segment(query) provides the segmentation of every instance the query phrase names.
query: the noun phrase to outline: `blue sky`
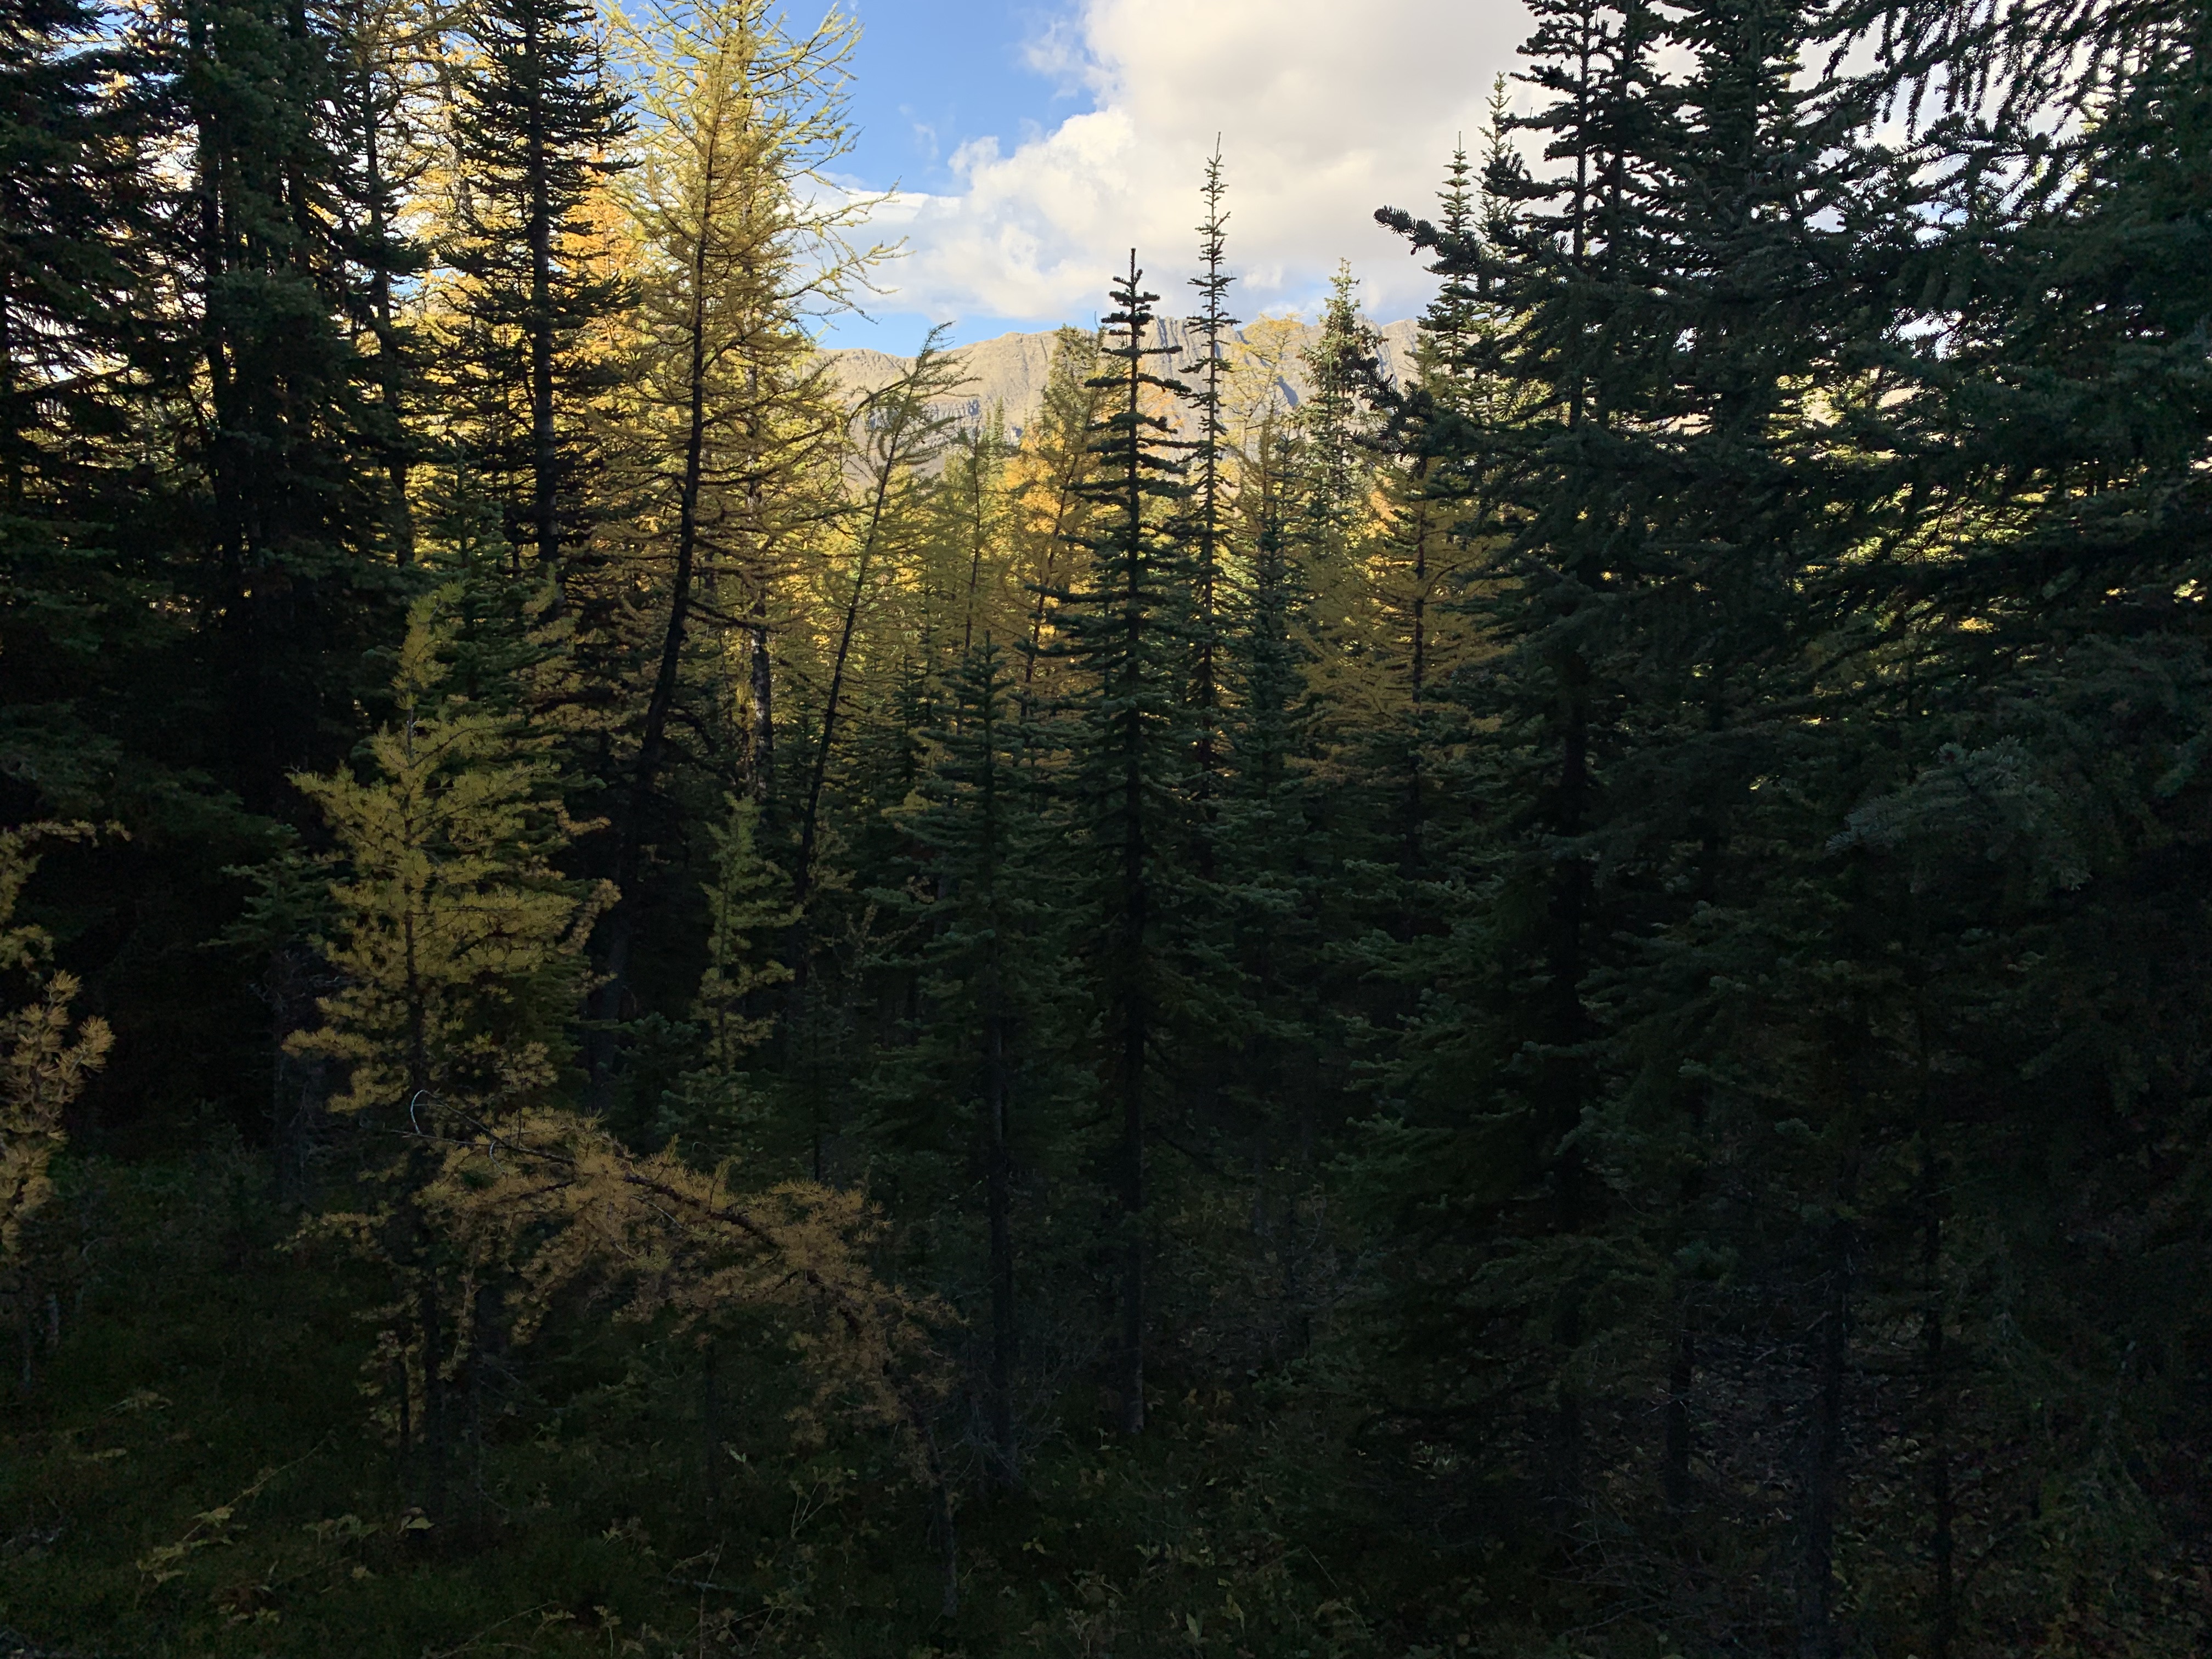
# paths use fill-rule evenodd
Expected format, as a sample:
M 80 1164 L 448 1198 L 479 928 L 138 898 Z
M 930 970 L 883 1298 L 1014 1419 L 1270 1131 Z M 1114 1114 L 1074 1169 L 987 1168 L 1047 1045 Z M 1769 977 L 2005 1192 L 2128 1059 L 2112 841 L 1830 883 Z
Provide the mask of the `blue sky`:
M 1030 45 L 1048 40 L 1055 24 L 1066 29 L 1073 15 L 1066 9 L 987 0 L 853 0 L 847 7 L 862 23 L 851 104 L 859 143 L 840 169 L 870 188 L 945 192 L 959 188 L 949 159 L 967 141 L 994 137 L 1008 144 L 1045 131 L 1092 106 L 1088 92 L 1073 77 L 1044 74 L 1030 64 Z M 864 344 L 909 355 L 931 325 L 931 317 L 897 309 L 894 300 L 869 307 L 872 320 L 845 319 L 832 329 L 833 344 Z M 958 317 L 954 333 L 962 343 L 1038 325 L 1041 319 L 966 310 Z
M 1044 130 L 1090 105 L 1089 98 L 1073 82 L 1041 73 L 1029 65 L 1029 43 L 1048 40 L 1055 27 L 1067 27 L 1073 12 L 989 0 L 860 0 L 849 8 L 863 25 L 852 107 L 861 142 L 848 164 L 856 174 L 880 188 L 900 178 L 911 188 L 944 190 L 955 184 L 946 160 L 963 140 L 989 136 L 1009 138 Z
M 1384 204 L 1425 210 L 1456 137 L 1475 142 L 1492 76 L 1510 68 L 1528 20 L 1515 0 L 846 0 L 863 26 L 851 103 L 860 142 L 839 171 L 860 185 L 902 192 L 880 213 L 876 234 L 906 239 L 909 252 L 879 279 L 896 290 L 872 303 L 872 320 L 840 319 L 829 343 L 909 352 L 933 321 L 953 321 L 956 343 L 1093 317 L 1108 277 L 1135 245 L 1155 289 L 1179 295 L 1193 255 L 1200 169 L 1219 134 L 1230 184 L 1230 252 L 1240 315 L 1313 309 L 1340 258 L 1350 260 L 1378 321 L 1413 314 L 1431 283 L 1371 216 Z

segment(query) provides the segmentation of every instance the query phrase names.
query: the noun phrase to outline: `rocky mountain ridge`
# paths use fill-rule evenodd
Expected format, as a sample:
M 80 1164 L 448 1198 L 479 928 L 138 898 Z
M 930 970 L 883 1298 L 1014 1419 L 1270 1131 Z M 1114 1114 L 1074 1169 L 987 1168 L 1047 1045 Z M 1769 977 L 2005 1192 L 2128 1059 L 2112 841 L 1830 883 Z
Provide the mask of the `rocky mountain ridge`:
M 937 407 L 964 426 L 980 422 L 993 407 L 1001 410 L 1010 436 L 1017 437 L 1040 405 L 1049 371 L 1054 334 L 1049 331 L 1013 332 L 954 349 L 951 353 L 969 380 L 962 395 Z M 1319 332 L 1316 324 L 1272 320 L 1232 331 L 1239 346 L 1261 346 L 1281 368 L 1273 388 L 1285 407 L 1294 408 L 1309 392 L 1301 355 Z M 912 368 L 914 359 L 865 348 L 831 350 L 823 354 L 841 383 L 855 396 L 878 390 Z M 1419 324 L 1411 318 L 1380 325 L 1380 363 L 1393 381 L 1402 380 L 1413 368 Z M 1169 348 L 1174 356 L 1163 361 L 1177 368 L 1189 360 L 1190 327 L 1183 318 L 1165 318 L 1155 324 L 1151 343 Z

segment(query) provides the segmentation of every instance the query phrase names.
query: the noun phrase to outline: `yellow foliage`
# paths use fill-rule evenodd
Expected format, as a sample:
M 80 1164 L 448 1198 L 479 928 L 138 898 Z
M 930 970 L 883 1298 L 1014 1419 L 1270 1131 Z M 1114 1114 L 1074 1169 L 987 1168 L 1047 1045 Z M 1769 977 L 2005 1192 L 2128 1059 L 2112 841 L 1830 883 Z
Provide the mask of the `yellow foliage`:
M 732 1189 L 729 1165 L 702 1173 L 671 1153 L 635 1158 L 596 1123 L 569 1112 L 540 1109 L 497 1127 L 479 1124 L 442 1143 L 442 1160 L 418 1199 L 425 1218 L 469 1263 L 465 1297 L 495 1274 L 512 1286 L 506 1306 L 515 1339 L 526 1340 L 561 1291 L 586 1284 L 614 1297 L 618 1317 L 641 1320 L 668 1315 L 681 1331 L 736 1310 L 781 1310 L 798 1318 L 794 1341 L 816 1382 L 811 1404 L 797 1414 L 802 1433 L 818 1434 L 829 1413 L 898 1431 L 918 1476 L 931 1480 L 923 1409 L 938 1385 L 926 1327 L 942 1310 L 879 1283 L 866 1263 L 883 1224 L 864 1196 L 811 1182 L 787 1182 L 750 1195 Z
M 48 1171 L 53 1154 L 65 1143 L 62 1115 L 82 1090 L 87 1075 L 102 1066 L 113 1039 L 108 1024 L 95 1015 L 72 1026 L 70 1007 L 82 988 L 74 975 L 58 971 L 40 981 L 40 969 L 51 953 L 52 939 L 36 926 L 8 926 L 22 888 L 37 865 L 30 848 L 40 839 L 80 839 L 93 833 L 89 825 L 40 823 L 0 832 L 0 970 L 27 973 L 36 987 L 33 1002 L 0 1015 L 0 1262 L 15 1255 L 22 1224 L 52 1194 Z
M 289 1040 L 294 1052 L 329 1057 L 351 1068 L 348 1088 L 331 1103 L 341 1112 L 418 1101 L 491 1113 L 540 1101 L 556 1084 L 566 1049 L 562 1030 L 584 989 L 583 950 L 592 922 L 613 896 L 606 883 L 588 887 L 564 878 L 550 861 L 579 828 L 562 815 L 543 738 L 528 734 L 514 717 L 477 708 L 444 690 L 452 629 L 441 616 L 448 595 L 430 594 L 413 606 L 394 684 L 399 718 L 370 740 L 377 775 L 364 781 L 347 769 L 294 781 L 321 809 L 337 840 L 346 875 L 331 887 L 343 921 L 344 937 L 323 947 L 344 984 L 320 1003 L 325 1025 Z

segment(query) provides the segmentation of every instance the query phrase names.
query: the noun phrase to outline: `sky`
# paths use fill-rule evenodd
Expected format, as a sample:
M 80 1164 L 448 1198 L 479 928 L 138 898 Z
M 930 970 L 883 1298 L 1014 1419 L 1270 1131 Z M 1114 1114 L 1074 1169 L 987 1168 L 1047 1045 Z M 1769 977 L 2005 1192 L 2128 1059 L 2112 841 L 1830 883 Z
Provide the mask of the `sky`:
M 1313 311 L 1340 259 L 1349 259 L 1370 315 L 1383 322 L 1418 313 L 1433 283 L 1371 214 L 1385 204 L 1426 212 L 1455 140 L 1477 147 L 1492 76 L 1510 70 L 1529 21 L 1516 0 L 848 0 L 863 26 L 852 92 L 858 144 L 837 169 L 841 184 L 898 194 L 878 211 L 875 234 L 906 240 L 907 254 L 885 270 L 868 319 L 839 319 L 826 343 L 909 353 L 933 322 L 951 322 L 954 343 L 1094 319 L 1133 245 L 1165 310 L 1187 309 L 1203 163 L 1218 135 L 1224 159 L 1234 307 L 1239 316 Z

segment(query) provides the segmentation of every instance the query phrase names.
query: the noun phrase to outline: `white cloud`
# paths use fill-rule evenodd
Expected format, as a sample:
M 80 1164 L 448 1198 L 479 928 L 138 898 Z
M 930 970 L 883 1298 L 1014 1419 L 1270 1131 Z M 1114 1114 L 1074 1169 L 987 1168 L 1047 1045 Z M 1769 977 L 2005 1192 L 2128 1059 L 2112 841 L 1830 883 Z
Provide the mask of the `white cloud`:
M 1529 20 L 1516 0 L 1085 0 L 1075 24 L 1032 45 L 1032 64 L 1088 88 L 1094 107 L 1003 150 L 995 139 L 968 143 L 951 157 L 959 191 L 901 197 L 878 219 L 884 229 L 906 234 L 910 254 L 890 269 L 882 307 L 946 319 L 964 314 L 1073 319 L 1104 308 L 1105 284 L 1133 246 L 1166 309 L 1182 309 L 1194 257 L 1200 168 L 1219 133 L 1230 193 L 1230 249 L 1239 314 L 1312 303 L 1340 257 L 1352 258 L 1371 314 L 1389 319 L 1416 310 L 1432 286 L 1401 243 L 1372 222 L 1376 206 L 1428 207 L 1455 137 L 1477 144 L 1492 76 L 1510 69 Z

